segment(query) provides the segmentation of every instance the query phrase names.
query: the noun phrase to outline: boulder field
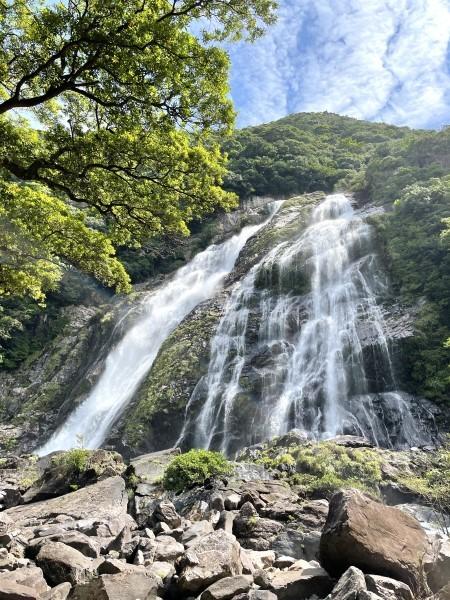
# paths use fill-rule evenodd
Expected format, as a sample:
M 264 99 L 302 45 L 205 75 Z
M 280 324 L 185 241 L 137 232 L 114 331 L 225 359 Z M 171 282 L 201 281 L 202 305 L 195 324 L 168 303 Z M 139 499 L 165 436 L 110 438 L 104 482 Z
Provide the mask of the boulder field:
M 392 474 L 405 466 L 409 451 L 396 454 L 387 469 L 386 452 L 371 448 L 385 457 L 383 481 L 378 482 L 379 493 L 347 485 L 336 490 L 313 488 L 307 490 L 286 474 L 287 459 L 274 470 L 267 457 L 271 447 L 283 456 L 306 442 L 294 433 L 273 442 L 244 450 L 230 475 L 209 480 L 177 493 L 165 491 L 160 481 L 167 465 L 181 451 L 174 449 L 140 456 L 126 465 L 117 453 L 103 450 L 60 453 L 41 459 L 30 456 L 4 458 L 0 468 L 0 600 L 318 600 L 407 600 L 422 599 L 445 600 L 450 598 L 450 546 L 447 517 L 417 496 L 409 496 L 396 485 Z M 334 443 L 358 453 L 364 441 L 347 437 Z M 83 457 L 83 473 L 76 469 L 75 457 Z

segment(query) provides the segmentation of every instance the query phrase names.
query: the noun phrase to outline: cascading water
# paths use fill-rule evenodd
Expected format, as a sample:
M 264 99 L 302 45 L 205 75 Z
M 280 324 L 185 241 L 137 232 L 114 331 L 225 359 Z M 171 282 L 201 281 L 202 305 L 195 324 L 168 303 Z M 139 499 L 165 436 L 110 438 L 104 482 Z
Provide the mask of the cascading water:
M 294 241 L 281 243 L 267 254 L 234 288 L 211 344 L 211 355 L 208 373 L 198 384 L 188 407 L 186 423 L 180 441 L 191 445 L 219 449 L 230 455 L 241 447 L 285 432 L 295 427 L 304 429 L 317 439 L 348 433 L 365 435 L 381 446 L 415 445 L 424 441 L 410 411 L 407 395 L 397 390 L 381 311 L 376 301 L 386 288 L 373 249 L 371 227 L 353 210 L 350 200 L 343 195 L 331 195 L 313 210 L 310 225 Z M 202 405 L 194 423 L 189 407 Z M 368 373 L 367 362 L 372 364 L 374 373 Z M 258 340 L 251 339 L 256 328 Z
M 107 356 L 103 373 L 85 401 L 76 408 L 63 425 L 37 453 L 43 456 L 53 451 L 67 449 L 77 446 L 81 440 L 86 448 L 96 448 L 103 442 L 110 429 L 131 399 L 151 367 L 163 342 L 181 321 L 201 302 L 213 296 L 221 286 L 227 274 L 231 271 L 240 252 L 247 240 L 267 223 L 267 221 L 260 224 L 243 228 L 241 232 L 219 245 L 213 245 L 204 251 L 196 255 L 192 261 L 180 269 L 169 282 L 147 296 L 143 302 L 143 314 Z M 273 215 L 281 203 L 275 201 L 271 206 Z

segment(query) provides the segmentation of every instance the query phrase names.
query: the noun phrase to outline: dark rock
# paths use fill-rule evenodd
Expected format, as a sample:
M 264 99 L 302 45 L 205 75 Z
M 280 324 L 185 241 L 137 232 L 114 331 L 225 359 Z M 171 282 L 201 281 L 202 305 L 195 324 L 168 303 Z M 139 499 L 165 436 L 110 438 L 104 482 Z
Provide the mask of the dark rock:
M 176 511 L 173 503 L 167 500 L 163 500 L 158 503 L 153 513 L 153 517 L 156 521 L 160 521 L 165 523 L 171 528 L 178 528 L 181 524 L 181 518 Z
M 27 555 L 34 558 L 39 552 L 42 546 L 50 542 L 60 542 L 77 550 L 87 557 L 96 558 L 99 556 L 99 544 L 95 542 L 95 538 L 92 538 L 78 531 L 70 531 L 34 539 L 27 548 Z
M 23 503 L 23 498 L 21 493 L 19 489 L 15 487 L 2 487 L 0 490 L 0 510 L 4 510 L 21 504 Z
M 184 531 L 181 537 L 181 541 L 184 545 L 188 547 L 192 545 L 196 540 L 212 532 L 213 531 L 213 527 L 209 521 L 202 520 L 194 523 Z
M 238 594 L 242 594 L 246 592 L 250 589 L 251 581 L 249 578 L 243 575 L 239 575 L 237 576 L 224 578 L 214 583 L 205 590 L 200 596 L 200 600 L 229 600 Z
M 331 500 L 329 514 L 321 539 L 320 550 L 322 564 L 330 573 L 338 575 L 342 573 L 350 566 L 356 566 L 362 570 L 393 577 L 417 588 L 422 557 L 427 553 L 427 539 L 418 522 L 413 518 L 394 508 L 385 506 L 357 490 L 348 490 L 334 494 Z
M 72 584 L 81 583 L 93 577 L 93 564 L 91 560 L 87 558 L 77 550 L 59 542 L 49 542 L 41 548 L 36 558 L 37 565 L 41 567 L 48 582 L 54 586 L 67 581 Z

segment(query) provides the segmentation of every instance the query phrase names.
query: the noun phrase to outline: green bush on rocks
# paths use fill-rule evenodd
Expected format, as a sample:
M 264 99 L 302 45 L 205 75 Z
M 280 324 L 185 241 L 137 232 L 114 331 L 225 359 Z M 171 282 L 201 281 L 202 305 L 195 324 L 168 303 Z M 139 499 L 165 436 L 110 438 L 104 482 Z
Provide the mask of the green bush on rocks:
M 166 489 L 179 492 L 183 490 L 203 483 L 207 478 L 216 476 L 227 475 L 231 473 L 231 465 L 221 453 L 200 449 L 193 449 L 188 452 L 175 457 L 165 470 L 163 480 L 163 484 Z

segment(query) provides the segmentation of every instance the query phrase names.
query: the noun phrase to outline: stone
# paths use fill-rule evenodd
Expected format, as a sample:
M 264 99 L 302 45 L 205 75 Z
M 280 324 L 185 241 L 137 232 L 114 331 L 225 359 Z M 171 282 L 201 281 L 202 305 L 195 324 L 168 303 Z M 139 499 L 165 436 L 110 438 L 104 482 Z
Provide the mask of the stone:
M 181 518 L 176 511 L 173 503 L 167 500 L 163 500 L 158 503 L 153 513 L 153 517 L 156 521 L 160 521 L 165 523 L 171 528 L 178 528 L 181 524 Z
M 365 591 L 367 589 L 364 575 L 362 571 L 355 567 L 350 567 L 341 577 L 331 593 L 327 598 L 327 600 L 359 600 L 359 595 L 361 591 Z
M 59 542 L 50 542 L 41 547 L 36 559 L 36 564 L 41 568 L 48 582 L 54 586 L 67 581 L 73 584 L 84 582 L 93 576 L 93 570 L 92 561 L 86 557 L 77 550 Z
M 198 539 L 210 533 L 214 530 L 212 525 L 209 521 L 203 520 L 194 523 L 183 531 L 181 538 L 181 542 L 188 547 Z
M 37 595 L 45 593 L 49 588 L 45 579 L 41 568 L 37 567 L 22 567 L 24 568 L 19 568 L 13 571 L 0 573 L 0 589 L 3 589 L 7 584 L 12 583 L 20 585 L 33 590 Z
M 1 585 L 0 592 L 0 600 L 40 600 L 40 595 L 33 589 L 14 582 L 6 582 Z
M 42 546 L 50 542 L 59 542 L 76 549 L 86 557 L 95 558 L 99 557 L 99 544 L 94 543 L 96 539 L 75 530 L 73 531 L 65 532 L 44 537 L 37 538 L 30 543 L 27 550 L 30 556 L 36 556 Z
M 268 590 L 250 590 L 249 594 L 248 595 L 248 600 L 277 600 L 277 597 L 273 593 Z
M 283 530 L 276 536 L 271 545 L 271 548 L 277 553 L 283 555 L 288 555 L 293 557 L 296 559 L 304 558 L 304 545 L 303 547 L 304 534 L 296 530 L 288 528 L 290 529 Z
M 255 571 L 254 564 L 250 557 L 248 553 L 251 552 L 240 547 L 240 556 L 242 564 L 242 572 L 245 574 L 251 574 Z
M 4 510 L 18 505 L 23 503 L 23 498 L 18 488 L 14 487 L 5 487 L 0 488 L 0 510 Z
M 242 563 L 240 557 L 240 548 L 235 538 L 222 530 L 217 530 L 198 540 L 189 548 L 185 555 L 186 563 L 180 572 L 179 587 L 184 592 L 199 593 L 216 581 L 225 577 L 238 575 L 242 574 Z
M 290 556 L 286 556 L 282 555 L 284 556 L 280 556 L 275 560 L 274 565 L 276 568 L 283 569 L 288 568 L 294 564 L 296 559 Z
M 179 543 L 172 537 L 165 535 L 161 535 L 156 538 L 156 547 L 154 556 L 154 560 L 158 561 L 169 562 L 173 562 L 180 556 L 184 553 L 185 549 L 183 545 Z
M 126 524 L 131 528 L 135 528 L 136 524 L 131 516 L 127 514 L 128 497 L 125 486 L 125 481 L 120 476 L 115 476 L 57 498 L 22 505 L 8 509 L 3 513 L 14 522 L 14 527 L 20 529 L 22 534 L 29 539 L 33 537 L 37 524 L 42 526 L 55 523 L 55 515 L 63 515 L 71 524 L 71 528 L 76 528 L 85 533 L 107 537 L 117 536 Z
M 214 583 L 205 590 L 200 596 L 200 600 L 228 600 L 239 594 L 244 594 L 250 589 L 251 583 L 251 579 L 243 575 L 224 578 Z
M 145 573 L 145 569 L 144 566 L 140 566 L 128 563 L 123 560 L 108 557 L 99 565 L 97 571 L 99 575 L 109 574 L 126 573 Z
M 163 534 L 169 534 L 173 531 L 172 530 L 167 523 L 161 521 L 157 523 L 153 529 L 153 530 L 156 535 Z
M 260 569 L 254 572 L 253 575 L 254 580 L 255 584 L 259 586 L 263 589 L 268 589 L 270 586 L 271 580 L 271 576 L 268 571 Z
M 80 473 L 72 472 L 64 461 L 64 456 L 73 451 L 53 453 L 44 468 L 41 477 L 23 494 L 23 500 L 27 503 L 57 497 L 70 492 L 73 484 L 81 488 L 96 482 L 101 478 L 111 477 L 122 474 L 126 467 L 120 454 L 102 449 L 88 451 L 86 459 L 86 465 Z
M 221 512 L 225 510 L 224 498 L 222 494 L 218 492 L 214 492 L 210 497 L 209 504 L 210 509 L 215 510 Z
M 230 534 L 234 533 L 233 532 L 233 526 L 234 520 L 236 516 L 235 513 L 228 511 L 221 511 L 220 518 L 217 527 L 225 531 Z
M 168 562 L 154 561 L 146 570 L 147 573 L 160 578 L 164 581 L 169 579 L 175 575 L 176 571 L 174 565 Z
M 275 552 L 271 550 L 265 551 L 246 550 L 246 554 L 250 559 L 253 565 L 254 570 L 262 569 L 270 567 L 274 564 L 275 560 Z
M 111 575 L 103 575 L 86 583 L 76 585 L 71 596 L 71 600 L 156 600 L 159 583 L 158 579 L 142 573 L 119 573 Z
M 418 587 L 421 561 L 427 552 L 427 538 L 416 519 L 394 508 L 385 506 L 357 490 L 338 491 L 331 499 L 329 514 L 321 537 L 320 548 L 321 563 L 333 575 L 340 575 L 350 566 L 355 566 L 366 572 L 375 572 L 405 582 L 414 589 Z
M 241 497 L 239 494 L 235 493 L 231 493 L 226 496 L 224 500 L 224 504 L 225 510 L 236 510 L 239 506 L 240 500 L 241 502 Z
M 41 600 L 67 600 L 72 588 L 71 584 L 67 582 L 64 582 L 53 588 L 47 592 L 42 596 Z
M 367 588 L 367 590 L 376 594 L 384 600 L 414 600 L 414 597 L 410 588 L 407 584 L 390 578 L 376 575 L 366 575 L 365 579 Z
M 300 600 L 309 598 L 313 595 L 323 598 L 333 589 L 333 581 L 325 570 L 320 567 L 313 566 L 299 570 L 294 570 L 282 571 L 275 573 L 270 582 L 269 588 L 276 596 L 280 600 Z
M 448 538 L 439 542 L 438 550 L 432 560 L 427 560 L 425 567 L 427 574 L 427 581 L 430 588 L 435 593 L 445 586 L 450 583 L 450 539 Z
M 134 471 L 135 475 L 147 484 L 154 485 L 158 483 L 161 479 L 167 466 L 173 459 L 173 458 L 181 453 L 181 451 L 178 447 L 157 452 L 141 455 L 131 460 L 130 464 Z
M 450 584 L 448 584 L 438 592 L 437 597 L 438 600 L 450 600 Z
M 276 521 L 259 517 L 253 514 L 247 517 L 248 507 L 253 505 L 246 503 L 241 509 L 239 516 L 236 517 L 233 524 L 233 532 L 238 538 L 242 546 L 245 548 L 256 550 L 270 550 L 272 542 L 283 529 L 282 524 Z

